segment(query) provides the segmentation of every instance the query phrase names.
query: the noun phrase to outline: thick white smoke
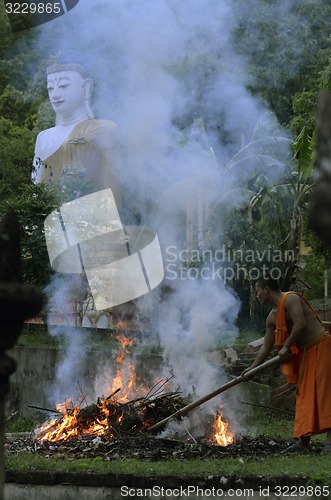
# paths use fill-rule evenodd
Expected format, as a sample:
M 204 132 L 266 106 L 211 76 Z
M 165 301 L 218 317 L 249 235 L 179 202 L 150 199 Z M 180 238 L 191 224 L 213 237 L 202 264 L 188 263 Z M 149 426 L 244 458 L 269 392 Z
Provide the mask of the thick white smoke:
M 165 256 L 170 246 L 178 252 L 188 244 L 201 250 L 206 244 L 203 224 L 211 208 L 223 198 L 235 207 L 242 201 L 234 186 L 247 178 L 249 163 L 225 172 L 221 167 L 251 139 L 257 124 L 267 111 L 262 101 L 252 97 L 247 89 L 246 63 L 234 50 L 233 31 L 237 24 L 230 2 L 221 0 L 112 0 L 102 1 L 80 0 L 78 6 L 63 17 L 39 28 L 41 40 L 51 39 L 50 55 L 72 49 L 82 52 L 95 75 L 95 95 L 93 107 L 98 117 L 110 119 L 118 124 L 123 150 L 123 161 L 119 172 L 124 204 L 120 207 L 122 221 L 136 221 L 156 229 Z M 193 392 L 200 397 L 223 383 L 219 365 L 210 361 L 210 353 L 224 341 L 229 341 L 237 335 L 235 324 L 240 305 L 231 290 L 218 275 L 208 274 L 208 278 L 185 279 L 178 274 L 182 262 L 178 259 L 171 280 L 167 275 L 163 285 L 169 288 L 169 293 L 151 294 L 138 301 L 143 312 L 148 315 L 154 332 L 158 335 L 163 349 L 166 367 L 175 375 L 176 382 L 184 392 Z M 204 121 L 206 136 L 201 125 L 200 117 Z M 193 129 L 194 118 L 200 127 Z M 232 189 L 236 196 L 226 196 Z
M 85 379 L 86 368 L 85 363 L 87 354 L 86 347 L 86 331 L 81 328 L 66 325 L 64 328 L 59 325 L 51 324 L 48 329 L 49 333 L 55 337 L 59 336 L 64 344 L 63 348 L 59 350 L 59 356 L 57 365 L 55 368 L 55 379 L 51 388 L 47 387 L 47 392 L 49 400 L 53 406 L 67 399 L 74 397 L 79 389 L 79 383 Z M 70 279 L 62 274 L 56 274 L 46 289 L 46 293 L 58 311 L 62 312 L 64 318 L 68 319 L 71 315 L 71 322 L 67 323 L 73 325 L 73 305 L 76 293 L 80 288 L 80 280 L 79 275 L 75 278 L 71 274 Z M 48 311 L 48 320 L 52 323 L 50 311 Z

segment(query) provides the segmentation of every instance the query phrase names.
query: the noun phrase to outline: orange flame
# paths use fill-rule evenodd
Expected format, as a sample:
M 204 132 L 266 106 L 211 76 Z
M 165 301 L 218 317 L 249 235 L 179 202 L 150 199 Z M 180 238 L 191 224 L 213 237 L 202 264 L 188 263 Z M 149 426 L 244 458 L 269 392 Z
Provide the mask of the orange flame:
M 68 399 L 63 403 L 56 405 L 57 410 L 63 415 L 61 419 L 53 419 L 49 421 L 37 430 L 37 439 L 40 441 L 53 441 L 67 440 L 77 436 L 91 435 L 112 437 L 112 428 L 109 424 L 109 420 L 110 412 L 107 406 L 109 402 L 110 396 L 106 399 L 98 400 L 98 406 L 100 410 L 98 416 L 94 421 L 83 424 L 79 416 L 80 410 L 79 406 L 74 406 L 72 400 Z M 111 384 L 109 394 L 113 395 L 120 389 L 119 397 L 116 401 L 112 415 L 117 421 L 120 426 L 124 418 L 123 414 L 117 415 L 116 408 L 116 403 L 123 403 L 137 397 L 146 392 L 146 389 L 138 388 L 139 377 L 135 375 L 135 368 L 131 360 L 130 348 L 135 340 L 125 337 L 124 331 L 119 331 L 127 326 L 124 322 L 119 322 L 117 326 L 117 333 L 116 338 L 119 343 L 119 351 L 116 358 L 117 368 L 116 374 Z
M 40 435 L 41 436 L 40 440 L 54 441 L 63 440 L 67 440 L 73 437 L 78 436 L 77 415 L 79 412 L 79 408 L 75 407 L 71 413 L 64 413 L 62 418 L 59 422 L 57 419 L 53 419 L 48 422 L 42 426 L 38 430 L 38 440 Z M 66 401 L 62 404 L 57 405 L 57 407 L 65 408 Z
M 122 389 L 119 399 L 120 402 L 126 402 L 133 397 L 137 397 L 138 390 L 137 385 L 140 379 L 135 372 L 135 368 L 131 360 L 130 349 L 135 339 L 130 339 L 126 337 L 123 331 L 117 330 L 116 338 L 120 345 L 120 351 L 115 360 L 118 367 L 109 392 L 112 394 L 118 389 Z M 121 321 L 117 324 L 117 328 L 125 328 L 126 324 Z
M 75 437 L 90 435 L 100 436 L 107 435 L 111 438 L 111 427 L 108 423 L 108 419 L 110 412 L 106 405 L 106 400 L 100 400 L 98 404 L 100 411 L 96 419 L 87 425 L 82 426 L 79 418 L 80 410 L 79 406 L 76 406 L 72 409 L 64 409 L 63 416 L 60 420 L 52 419 L 38 429 L 37 430 L 38 434 L 36 438 L 40 441 L 47 441 L 51 442 L 60 441 L 65 441 Z M 59 408 L 66 408 L 67 401 L 56 406 Z M 121 414 L 118 418 L 118 422 L 121 422 L 122 416 Z
M 217 413 L 213 426 L 213 433 L 210 440 L 214 444 L 225 447 L 233 443 L 234 439 L 234 435 L 228 430 L 228 423 L 222 420 L 222 414 Z

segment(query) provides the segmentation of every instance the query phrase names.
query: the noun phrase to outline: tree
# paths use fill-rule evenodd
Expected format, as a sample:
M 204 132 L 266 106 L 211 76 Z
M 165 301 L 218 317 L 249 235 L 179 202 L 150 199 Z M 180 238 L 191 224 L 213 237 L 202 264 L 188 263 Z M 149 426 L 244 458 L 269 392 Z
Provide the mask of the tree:
M 266 272 L 272 273 L 277 278 L 281 277 L 281 287 L 286 290 L 294 287 L 300 279 L 300 246 L 304 229 L 305 215 L 311 189 L 313 185 L 312 178 L 314 138 L 310 137 L 304 128 L 292 145 L 293 155 L 286 163 L 270 153 L 279 151 L 280 147 L 285 145 L 290 146 L 291 142 L 287 138 L 275 136 L 264 138 L 255 138 L 234 156 L 226 168 L 232 170 L 240 167 L 240 172 L 246 171 L 241 166 L 247 164 L 250 175 L 246 181 L 238 183 L 237 190 L 241 192 L 241 205 L 235 210 L 226 208 L 226 195 L 220 200 L 211 213 L 207 231 L 214 235 L 213 222 L 217 221 L 218 226 L 222 227 L 222 241 L 231 251 L 231 258 L 227 265 L 232 265 L 236 272 L 232 285 L 242 300 L 241 318 L 246 322 L 248 317 L 252 317 L 254 323 L 260 316 L 261 310 L 255 302 L 254 280 Z M 275 170 L 279 171 L 276 181 Z M 270 154 L 265 154 L 267 149 Z
M 58 195 L 56 191 L 48 186 L 41 184 L 36 185 L 30 182 L 19 187 L 16 193 L 12 193 L 5 198 L 1 198 L 0 205 L 0 218 L 6 213 L 12 209 L 16 212 L 21 228 L 21 237 L 22 269 L 24 282 L 28 283 L 32 283 L 44 288 L 49 281 L 52 272 L 49 261 L 44 234 L 44 221 L 47 215 L 58 206 Z
M 330 37 L 331 25 L 331 3 L 327 0 L 294 0 L 290 2 L 279 0 L 252 0 L 244 3 L 240 0 L 234 0 L 234 9 L 239 20 L 235 38 L 239 52 L 248 59 L 248 69 L 250 77 L 249 87 L 254 94 L 264 98 L 276 115 L 280 123 L 290 125 L 295 135 L 299 134 L 303 127 L 308 125 L 308 131 L 312 135 L 316 111 L 316 101 L 319 89 L 324 87 L 330 84 L 330 74 L 328 70 L 331 53 Z

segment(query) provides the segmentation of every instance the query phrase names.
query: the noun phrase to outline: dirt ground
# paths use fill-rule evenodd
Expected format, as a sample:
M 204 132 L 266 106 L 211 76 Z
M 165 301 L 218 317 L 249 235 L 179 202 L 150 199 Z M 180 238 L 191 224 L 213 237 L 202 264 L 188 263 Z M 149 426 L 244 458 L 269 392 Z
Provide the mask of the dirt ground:
M 286 448 L 292 442 L 279 439 L 272 439 L 262 436 L 258 438 L 239 437 L 231 444 L 225 447 L 213 445 L 207 441 L 189 439 L 184 442 L 172 439 L 161 439 L 146 432 L 133 435 L 122 435 L 117 438 L 109 439 L 105 437 L 99 437 L 91 436 L 78 438 L 67 441 L 49 442 L 45 441 L 40 443 L 35 440 L 33 436 L 17 437 L 13 436 L 7 437 L 5 446 L 6 454 L 25 452 L 47 456 L 66 458 L 89 458 L 102 457 L 107 460 L 140 459 L 148 461 L 157 461 L 175 459 L 187 459 L 198 458 L 203 459 L 229 457 L 264 457 L 270 455 L 282 454 Z M 322 444 L 315 444 L 312 448 L 312 453 L 320 454 Z

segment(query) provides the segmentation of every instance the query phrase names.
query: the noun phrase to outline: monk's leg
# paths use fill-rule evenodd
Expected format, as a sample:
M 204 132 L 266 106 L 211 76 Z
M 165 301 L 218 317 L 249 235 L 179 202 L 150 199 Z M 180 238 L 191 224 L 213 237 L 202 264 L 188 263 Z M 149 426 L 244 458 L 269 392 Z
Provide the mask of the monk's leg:
M 308 448 L 310 443 L 310 436 L 300 436 L 298 440 L 298 445 L 304 447 L 304 448 Z M 331 434 L 330 432 L 330 436 L 331 438 Z

